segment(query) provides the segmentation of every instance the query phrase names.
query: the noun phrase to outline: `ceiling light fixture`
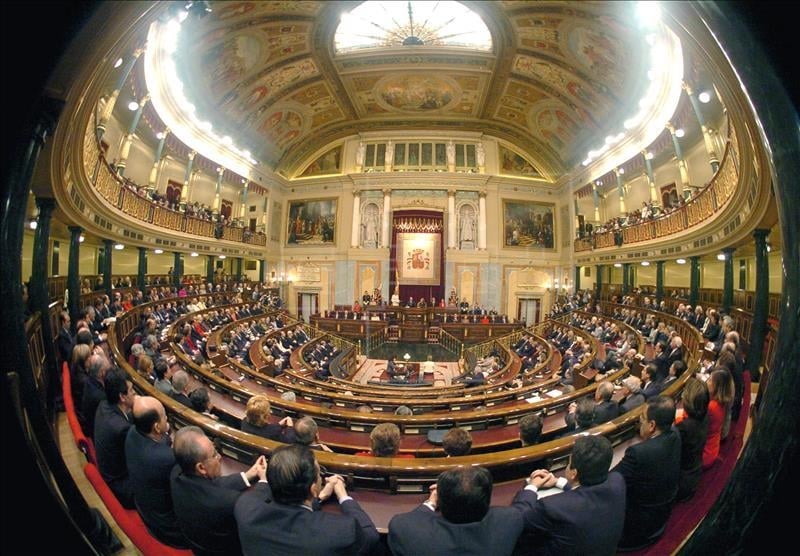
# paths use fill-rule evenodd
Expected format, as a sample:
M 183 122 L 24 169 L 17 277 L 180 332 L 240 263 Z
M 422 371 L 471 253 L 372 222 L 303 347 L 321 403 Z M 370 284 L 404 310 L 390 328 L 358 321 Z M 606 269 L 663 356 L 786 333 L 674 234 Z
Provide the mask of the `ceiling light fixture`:
M 650 262 L 648 261 L 642 261 L 641 264 L 641 266 L 650 266 Z
M 128 105 L 128 109 L 131 111 L 135 111 L 139 109 L 139 103 L 135 101 L 131 101 Z
M 680 258 L 676 260 L 677 265 L 678 264 L 680 264 L 682 265 L 686 263 L 686 260 L 682 258 Z
M 720 253 L 715 257 L 720 261 L 725 261 L 726 259 L 727 258 L 725 253 Z
M 772 248 L 770 244 L 766 244 L 766 249 L 768 253 L 772 251 Z
M 36 230 L 38 226 L 38 224 L 36 220 L 31 220 L 29 226 L 31 230 Z
M 681 138 L 685 136 L 685 131 L 681 128 L 680 128 L 675 131 L 675 133 L 676 137 Z
M 157 139 L 161 140 L 164 139 L 165 135 L 165 133 L 164 132 L 160 132 L 156 134 Z
M 711 95 L 709 91 L 703 91 L 698 95 L 698 99 L 701 103 L 705 104 L 709 103 L 711 99 Z
M 218 258 L 222 260 L 226 259 L 226 256 L 224 255 L 218 255 Z
M 83 243 L 85 241 L 85 237 L 84 235 L 80 235 L 79 238 L 79 243 Z
M 113 66 L 115 69 L 120 67 L 121 66 L 123 62 L 123 58 L 119 57 L 115 62 Z
M 193 252 L 189 255 L 192 257 L 197 257 L 198 255 L 198 253 L 197 252 Z
M 655 155 L 651 152 L 647 152 L 646 157 L 647 160 L 653 160 L 654 156 Z
M 116 243 L 114 246 L 114 249 L 117 250 L 123 250 L 125 246 L 124 245 L 120 243 Z
M 163 252 L 163 250 L 161 249 L 155 249 L 154 252 L 156 254 L 162 254 Z
M 620 263 L 614 263 L 614 267 L 617 268 L 621 268 L 622 266 L 622 264 Z

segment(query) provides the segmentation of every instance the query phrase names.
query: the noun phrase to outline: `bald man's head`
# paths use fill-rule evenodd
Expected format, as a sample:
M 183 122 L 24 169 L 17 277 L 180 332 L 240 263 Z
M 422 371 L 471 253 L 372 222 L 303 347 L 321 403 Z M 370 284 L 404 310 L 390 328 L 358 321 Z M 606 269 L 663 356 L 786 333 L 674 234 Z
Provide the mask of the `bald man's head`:
M 133 421 L 137 431 L 146 436 L 153 436 L 157 438 L 161 438 L 168 433 L 169 428 L 164 407 L 162 403 L 153 397 L 145 396 L 139 396 L 134 400 L 133 409 Z

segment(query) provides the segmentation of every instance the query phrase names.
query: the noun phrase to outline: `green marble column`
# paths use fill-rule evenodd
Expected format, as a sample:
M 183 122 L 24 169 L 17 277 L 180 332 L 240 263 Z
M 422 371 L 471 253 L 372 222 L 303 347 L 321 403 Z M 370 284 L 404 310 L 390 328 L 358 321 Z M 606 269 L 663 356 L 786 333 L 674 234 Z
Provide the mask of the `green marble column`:
M 33 312 L 38 312 L 42 317 L 42 338 L 44 346 L 46 374 L 45 382 L 46 386 L 45 398 L 51 417 L 55 414 L 55 398 L 61 394 L 59 390 L 60 386 L 59 363 L 54 345 L 53 332 L 49 319 L 48 270 L 49 241 L 52 213 L 55 207 L 55 200 L 51 198 L 45 198 L 36 196 L 36 202 L 39 212 L 35 234 L 32 267 L 32 274 L 29 292 L 31 308 Z
M 103 276 L 105 291 L 111 297 L 113 288 L 112 279 L 112 263 L 114 244 L 113 240 L 103 239 L 105 256 L 103 262 Z
M 630 277 L 630 271 L 631 263 L 623 263 L 623 282 L 622 286 L 623 290 L 622 291 L 623 295 L 629 294 L 631 288 Z
M 174 252 L 173 277 L 173 287 L 180 288 L 183 270 L 182 267 L 183 262 L 182 258 L 182 254 L 179 252 Z
M 147 262 L 147 249 L 144 247 L 138 247 L 138 267 L 137 286 L 144 294 L 146 286 Z
M 214 283 L 214 267 L 215 255 L 208 255 L 207 258 L 207 269 L 206 267 L 207 272 L 206 279 L 207 283 L 212 284 Z
M 574 284 L 575 290 L 576 292 L 580 290 L 581 278 L 581 267 L 576 265 L 575 270 L 575 277 Z
M 79 265 L 80 243 L 80 237 L 83 231 L 82 227 L 74 226 L 68 228 L 71 233 L 68 267 L 67 292 L 67 307 L 71 321 L 72 331 L 75 332 L 75 326 L 79 318 L 80 284 Z
M 601 297 L 602 287 L 602 281 L 603 277 L 604 265 L 596 265 L 595 270 L 596 270 L 595 299 L 597 301 L 599 301 Z
M 243 261 L 242 257 L 237 257 L 236 260 L 235 270 L 236 282 L 241 281 L 242 277 L 242 261 Z
M 259 261 L 259 282 L 263 284 L 265 282 L 266 274 L 266 261 L 263 259 Z
M 700 269 L 699 256 L 692 256 L 690 259 L 690 288 L 689 303 L 692 307 L 696 307 L 699 299 L 700 277 Z
M 656 261 L 656 300 L 658 304 L 663 300 L 664 296 L 664 261 Z
M 755 380 L 760 376 L 760 368 L 763 362 L 763 350 L 767 329 L 769 294 L 769 270 L 766 240 L 769 229 L 755 229 L 753 235 L 755 242 L 756 274 L 755 295 L 753 317 L 750 338 L 750 344 L 745 366 Z
M 722 250 L 725 255 L 724 268 L 723 295 L 722 302 L 722 311 L 728 314 L 733 303 L 733 254 L 736 248 L 727 248 Z

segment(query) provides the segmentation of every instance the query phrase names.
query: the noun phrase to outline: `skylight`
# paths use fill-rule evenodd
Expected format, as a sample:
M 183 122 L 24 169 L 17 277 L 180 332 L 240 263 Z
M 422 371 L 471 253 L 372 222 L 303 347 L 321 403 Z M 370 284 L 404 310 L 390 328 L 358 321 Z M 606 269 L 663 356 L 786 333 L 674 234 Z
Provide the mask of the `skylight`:
M 366 1 L 342 16 L 334 38 L 336 52 L 340 53 L 369 48 L 416 46 L 435 46 L 458 47 L 486 51 L 492 51 L 492 40 L 488 29 L 480 16 L 458 1 Z

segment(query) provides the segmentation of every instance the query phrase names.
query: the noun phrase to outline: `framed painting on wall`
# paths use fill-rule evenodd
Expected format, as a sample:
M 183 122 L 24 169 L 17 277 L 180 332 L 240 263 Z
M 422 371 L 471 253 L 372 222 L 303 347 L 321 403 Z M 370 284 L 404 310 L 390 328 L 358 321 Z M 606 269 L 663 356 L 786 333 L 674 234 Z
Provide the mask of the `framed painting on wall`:
M 503 200 L 503 228 L 504 247 L 514 247 L 548 249 L 554 249 L 554 204 L 541 203 L 529 201 L 511 200 Z
M 289 201 L 287 221 L 287 245 L 310 245 L 335 244 L 335 235 L 337 199 L 320 199 L 318 200 Z

